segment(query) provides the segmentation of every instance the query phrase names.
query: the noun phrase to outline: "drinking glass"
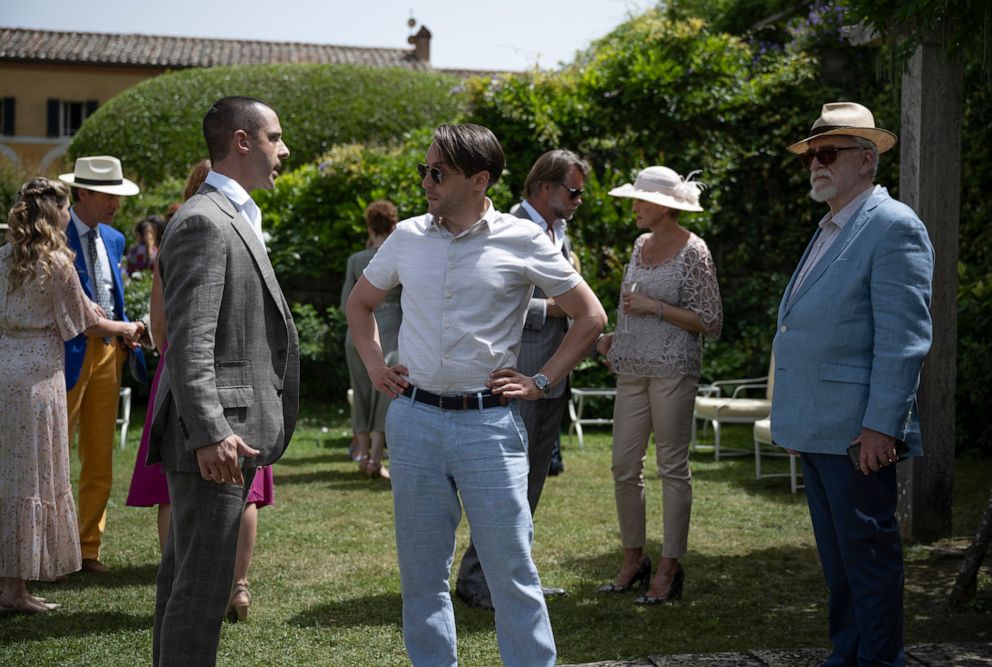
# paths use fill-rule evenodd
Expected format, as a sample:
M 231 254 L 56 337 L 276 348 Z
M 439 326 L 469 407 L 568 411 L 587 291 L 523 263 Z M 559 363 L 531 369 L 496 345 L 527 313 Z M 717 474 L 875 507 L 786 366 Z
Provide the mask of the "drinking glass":
M 634 267 L 632 264 L 624 264 L 623 279 L 621 285 L 621 291 L 622 297 L 620 307 L 621 312 L 618 316 L 618 330 L 627 333 L 632 333 L 629 325 L 630 319 L 635 316 L 631 313 L 623 312 L 623 297 L 627 295 L 637 292 L 637 285 Z

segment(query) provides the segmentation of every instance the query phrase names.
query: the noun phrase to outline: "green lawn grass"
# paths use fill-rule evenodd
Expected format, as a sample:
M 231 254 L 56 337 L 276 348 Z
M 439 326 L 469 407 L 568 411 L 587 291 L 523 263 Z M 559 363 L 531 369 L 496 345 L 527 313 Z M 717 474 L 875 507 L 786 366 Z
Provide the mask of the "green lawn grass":
M 751 455 L 714 463 L 710 453 L 693 454 L 694 502 L 689 554 L 683 561 L 687 576 L 684 600 L 676 606 L 635 608 L 631 595 L 600 595 L 595 588 L 615 575 L 621 557 L 612 488 L 608 429 L 591 429 L 582 450 L 565 440 L 565 474 L 548 481 L 535 523 L 534 555 L 544 582 L 570 590 L 569 597 L 548 603 L 562 664 L 666 654 L 772 648 L 827 646 L 826 597 L 803 494 L 790 495 L 786 478 L 754 480 Z M 307 410 L 287 455 L 275 466 L 276 506 L 262 510 L 251 584 L 255 602 L 248 623 L 224 626 L 218 662 L 225 665 L 408 665 L 402 641 L 400 585 L 395 560 L 390 489 L 387 482 L 360 477 L 348 454 L 349 437 L 343 409 L 335 408 Z M 141 426 L 142 410 L 136 407 L 125 451 L 118 450 L 103 559 L 113 572 L 105 576 L 78 574 L 62 585 L 34 584 L 31 591 L 63 604 L 58 612 L 38 617 L 0 615 L 0 665 L 150 665 L 154 586 L 158 555 L 154 509 L 124 507 Z M 950 614 L 942 603 L 960 560 L 943 557 L 931 547 L 907 547 L 906 639 L 909 643 L 992 639 L 992 580 L 984 569 L 977 600 L 963 612 Z M 992 462 L 959 462 L 956 474 L 954 532 L 970 539 L 988 493 Z M 492 614 L 455 602 L 461 665 L 499 665 Z M 661 533 L 660 483 L 652 476 L 649 486 L 649 554 L 658 558 Z M 724 436 L 728 445 L 749 446 L 748 427 L 729 427 Z M 457 557 L 465 547 L 468 531 L 464 521 L 458 533 Z M 784 471 L 784 460 L 769 464 Z

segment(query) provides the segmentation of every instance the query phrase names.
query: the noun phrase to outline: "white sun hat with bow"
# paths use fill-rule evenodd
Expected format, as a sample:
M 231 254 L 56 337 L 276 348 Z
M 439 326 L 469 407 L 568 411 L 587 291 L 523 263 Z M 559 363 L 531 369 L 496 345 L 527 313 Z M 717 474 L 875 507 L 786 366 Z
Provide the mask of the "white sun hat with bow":
M 704 210 L 699 203 L 699 195 L 705 187 L 703 183 L 691 180 L 698 171 L 691 172 L 687 177 L 683 177 L 670 168 L 662 166 L 651 166 L 640 171 L 633 185 L 628 183 L 608 191 L 610 196 L 639 199 L 675 209 L 698 212 Z

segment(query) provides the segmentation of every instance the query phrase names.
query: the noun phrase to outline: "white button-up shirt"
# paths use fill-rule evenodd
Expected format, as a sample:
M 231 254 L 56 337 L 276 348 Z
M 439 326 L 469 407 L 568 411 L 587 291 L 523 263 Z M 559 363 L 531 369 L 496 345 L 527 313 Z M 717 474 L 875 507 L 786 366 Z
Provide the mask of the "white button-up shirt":
M 868 188 L 860 194 L 834 215 L 827 213 L 818 223 L 820 230 L 819 234 L 797 277 L 790 295 L 790 299 L 795 294 L 817 263 L 827 252 L 841 232 L 867 199 L 881 186 L 876 185 L 872 188 Z
M 525 199 L 521 201 L 521 207 L 525 209 L 533 222 L 540 226 L 547 236 L 549 227 L 554 235 L 554 243 L 560 252 L 564 244 L 564 240 L 567 229 L 567 224 L 565 220 L 560 218 L 553 221 L 550 225 L 536 209 Z
M 70 213 L 72 221 L 80 238 L 83 256 L 94 292 L 92 300 L 96 303 L 101 302 L 95 290 L 103 290 L 107 295 L 107 303 L 114 304 L 114 287 L 111 271 L 120 269 L 116 264 L 112 264 L 108 256 L 105 245 L 99 232 L 99 225 L 91 228 L 78 217 L 75 211 L 72 207 Z M 98 261 L 102 264 L 102 271 L 96 273 L 90 259 L 88 246 L 89 240 L 87 236 L 92 229 L 97 234 L 96 245 Z M 106 313 L 108 319 L 115 319 L 116 313 Z M 102 277 L 102 281 L 97 281 L 98 277 Z
M 211 170 L 206 177 L 205 182 L 215 188 L 227 197 L 242 215 L 256 235 L 264 248 L 265 242 L 262 229 L 260 209 L 247 192 L 238 182 L 227 176 Z
M 375 287 L 385 291 L 401 284 L 403 318 L 399 334 L 399 362 L 408 368 L 410 381 L 417 387 L 439 394 L 458 394 L 482 391 L 491 371 L 515 366 L 526 312 L 535 284 L 550 296 L 560 296 L 583 281 L 537 225 L 496 211 L 488 197 L 485 216 L 456 236 L 440 225 L 430 213 L 400 222 L 364 271 L 365 278 Z

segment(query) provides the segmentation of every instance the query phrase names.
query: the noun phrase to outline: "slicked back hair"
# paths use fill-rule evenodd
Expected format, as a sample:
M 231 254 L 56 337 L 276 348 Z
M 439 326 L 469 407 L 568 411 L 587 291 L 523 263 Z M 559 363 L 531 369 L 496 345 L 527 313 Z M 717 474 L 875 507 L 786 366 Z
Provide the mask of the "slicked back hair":
M 442 124 L 434 132 L 433 141 L 438 148 L 445 163 L 468 176 L 484 171 L 490 175 L 487 189 L 497 183 L 505 166 L 505 158 L 501 145 L 490 129 L 476 124 Z
M 572 166 L 576 167 L 585 176 L 589 170 L 589 165 L 570 150 L 562 149 L 556 149 L 545 152 L 537 159 L 531 168 L 525 180 L 524 191 L 526 198 L 535 195 L 543 183 L 562 184 Z
M 256 137 L 263 123 L 260 107 L 269 107 L 263 101 L 254 98 L 242 96 L 229 96 L 217 100 L 209 109 L 204 117 L 202 127 L 205 140 L 211 161 L 215 163 L 227 157 L 231 147 L 231 138 L 236 131 L 243 130 L 251 139 Z

